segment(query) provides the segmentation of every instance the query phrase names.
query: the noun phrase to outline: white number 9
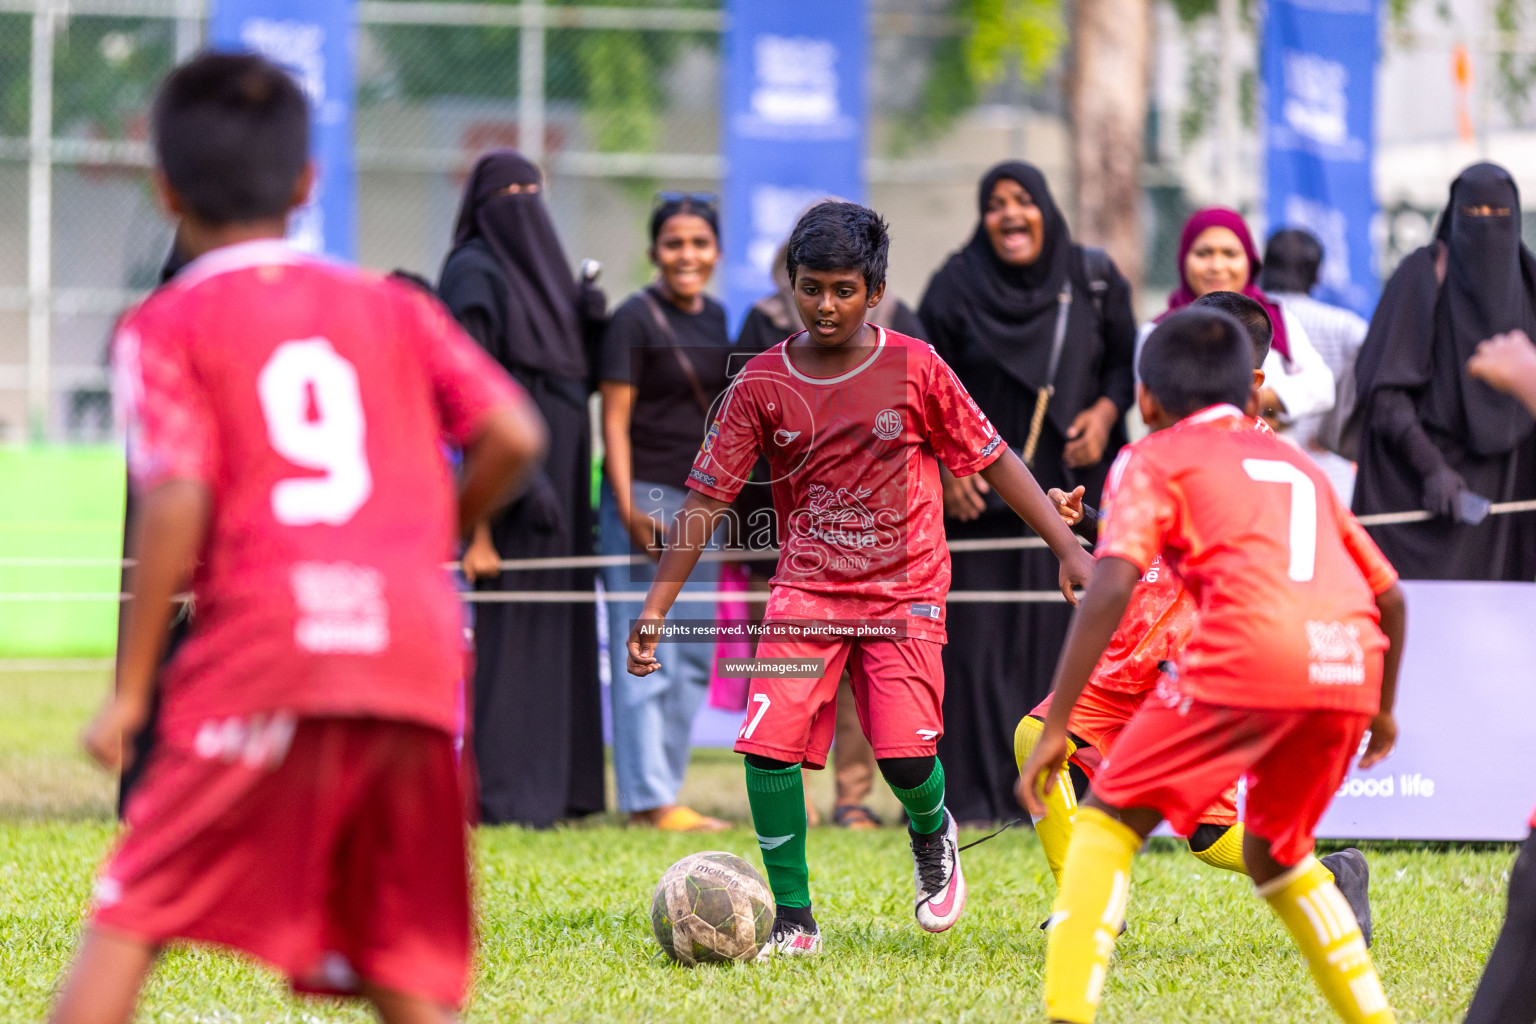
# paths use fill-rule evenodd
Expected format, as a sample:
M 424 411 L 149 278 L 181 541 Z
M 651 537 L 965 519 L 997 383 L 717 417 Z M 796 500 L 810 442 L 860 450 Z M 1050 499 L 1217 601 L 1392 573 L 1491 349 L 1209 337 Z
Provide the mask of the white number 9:
M 323 524 L 337 526 L 349 521 L 371 494 L 372 480 L 365 449 L 365 422 L 356 367 L 337 353 L 327 339 L 318 337 L 279 344 L 257 377 L 257 389 L 272 449 L 297 466 L 326 472 L 324 477 L 284 479 L 274 486 L 271 497 L 273 515 L 282 524 L 296 526 Z

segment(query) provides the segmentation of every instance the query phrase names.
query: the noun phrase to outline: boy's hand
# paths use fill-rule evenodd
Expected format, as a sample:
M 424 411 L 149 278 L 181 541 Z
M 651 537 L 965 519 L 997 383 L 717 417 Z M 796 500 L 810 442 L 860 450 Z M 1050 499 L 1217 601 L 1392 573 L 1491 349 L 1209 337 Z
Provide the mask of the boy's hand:
M 1068 526 L 1075 526 L 1084 520 L 1082 501 L 1085 491 L 1084 486 L 1078 486 L 1069 494 L 1058 488 L 1052 488 L 1047 491 L 1047 496 L 1055 506 L 1057 511 Z
M 1074 587 L 1086 588 L 1094 573 L 1096 561 L 1089 552 L 1078 547 L 1073 554 L 1061 561 L 1059 572 L 1059 585 L 1069 604 L 1075 607 L 1079 602 L 1078 596 L 1074 591 Z
M 953 477 L 946 471 L 943 475 L 943 501 L 946 516 L 962 521 L 973 521 L 986 511 L 985 495 L 992 489 L 980 475 Z
M 662 617 L 642 612 L 641 616 L 634 624 L 627 640 L 627 669 L 631 675 L 643 677 L 648 675 L 662 667 L 661 662 L 656 658 L 655 653 L 659 640 Z
M 1359 762 L 1359 768 L 1368 769 L 1383 761 L 1394 749 L 1398 732 L 1398 727 L 1392 712 L 1380 712 L 1371 720 L 1369 740 L 1365 751 Z
M 122 771 L 131 761 L 131 743 L 148 719 L 148 703 L 115 693 L 108 696 L 96 716 L 80 735 L 81 742 L 88 754 L 104 768 L 112 772 Z
M 1515 330 L 1494 336 L 1480 343 L 1467 364 L 1468 372 L 1500 391 L 1514 393 L 1536 381 L 1536 347 L 1523 330 Z
M 1022 770 L 1020 779 L 1015 791 L 1022 805 L 1033 817 L 1042 818 L 1047 813 L 1043 797 L 1052 791 L 1057 784 L 1058 775 L 1065 765 L 1069 754 L 1069 745 L 1064 732 L 1053 728 L 1047 723 Z
M 490 539 L 488 529 L 483 537 L 477 529 L 474 538 L 465 550 L 461 565 L 462 571 L 467 581 L 473 583 L 482 578 L 489 579 L 498 576 L 500 572 L 500 556 Z

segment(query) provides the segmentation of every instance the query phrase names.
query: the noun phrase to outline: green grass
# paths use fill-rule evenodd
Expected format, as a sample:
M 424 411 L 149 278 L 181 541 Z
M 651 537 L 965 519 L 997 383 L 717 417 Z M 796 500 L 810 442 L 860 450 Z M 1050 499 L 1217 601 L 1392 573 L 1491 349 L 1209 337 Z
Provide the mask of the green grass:
M 666 963 L 649 935 L 650 890 L 668 863 L 704 847 L 728 850 L 761 864 L 751 832 L 744 827 L 713 837 L 670 836 L 621 828 L 611 815 L 591 825 L 544 832 L 483 828 L 477 838 L 480 951 L 470 1021 L 975 1021 L 1038 1021 L 1043 937 L 1038 929 L 1054 891 L 1033 834 L 1017 829 L 966 855 L 971 902 L 962 923 L 945 936 L 924 936 L 911 920 L 910 861 L 901 830 L 854 834 L 824 827 L 809 842 L 816 910 L 827 937 L 826 955 L 815 961 L 686 970 Z M 0 674 L 0 1022 L 38 1019 L 75 941 L 93 870 L 113 834 L 107 814 L 111 790 L 72 750 L 72 735 L 106 683 L 100 673 L 25 674 Z M 1333 1021 L 1281 927 L 1241 878 L 1205 867 L 1170 843 L 1158 843 L 1137 862 L 1128 932 L 1119 945 L 1101 1019 L 1106 1022 Z M 1370 848 L 1377 927 L 1374 954 L 1401 1021 L 1459 1021 L 1502 914 L 1510 847 L 1417 847 L 1389 844 Z M 367 1019 L 356 1006 L 290 999 L 274 977 L 223 953 L 181 950 L 169 953 L 144 996 L 141 1020 L 253 1022 Z M 690 800 L 744 821 L 738 762 L 724 753 L 701 752 L 690 781 Z

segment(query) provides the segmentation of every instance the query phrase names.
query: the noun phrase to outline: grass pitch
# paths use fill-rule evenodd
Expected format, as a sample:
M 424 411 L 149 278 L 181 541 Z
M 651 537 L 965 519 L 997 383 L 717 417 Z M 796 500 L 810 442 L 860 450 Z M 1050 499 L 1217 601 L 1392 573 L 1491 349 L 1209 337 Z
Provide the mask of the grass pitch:
M 1038 845 L 1027 829 L 1016 829 L 965 855 L 971 902 L 959 926 L 943 936 L 923 935 L 912 920 L 910 859 L 902 829 L 856 834 L 828 827 L 814 831 L 809 842 L 814 896 L 827 953 L 815 961 L 682 969 L 665 961 L 648 932 L 651 889 L 669 863 L 689 852 L 715 847 L 761 863 L 751 831 L 746 826 L 711 838 L 627 830 L 611 817 L 549 832 L 483 828 L 477 837 L 480 950 L 469 1021 L 953 1021 L 1039 1021 L 1043 939 L 1038 927 L 1055 892 Z M 102 674 L 0 673 L 0 1022 L 40 1019 L 76 939 L 93 869 L 111 839 L 111 786 L 74 752 L 73 735 L 107 684 Z M 1104 1022 L 1333 1021 L 1284 931 L 1242 878 L 1203 866 L 1171 842 L 1157 844 L 1136 863 L 1128 933 L 1120 940 L 1101 1018 Z M 1389 844 L 1369 847 L 1376 919 L 1375 959 L 1401 1021 L 1449 1022 L 1461 1019 L 1502 914 L 1512 847 L 1430 848 Z M 141 1002 L 143 1021 L 224 1022 L 367 1020 L 360 1008 L 336 1002 L 290 999 L 274 977 L 230 955 L 179 949 L 168 953 Z M 687 797 L 703 808 L 746 821 L 738 759 L 712 750 L 698 754 Z

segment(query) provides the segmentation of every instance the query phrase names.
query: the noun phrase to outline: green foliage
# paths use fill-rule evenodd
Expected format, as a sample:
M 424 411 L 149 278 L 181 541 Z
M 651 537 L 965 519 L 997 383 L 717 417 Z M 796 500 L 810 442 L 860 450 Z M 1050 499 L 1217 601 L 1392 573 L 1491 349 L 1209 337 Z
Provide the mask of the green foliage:
M 937 38 L 929 55 L 927 76 L 915 111 L 896 140 L 898 149 L 936 137 L 979 100 L 983 92 L 1017 71 L 1027 83 L 1037 84 L 1056 62 L 1068 39 L 1058 0 L 951 0 L 948 15 L 968 28 L 961 34 Z
M 76 17 L 57 23 L 54 54 L 54 134 L 114 139 L 145 136 L 147 108 L 159 79 L 171 67 L 174 49 L 174 22 L 168 19 Z M 0 14 L 0 135 L 24 136 L 29 132 L 32 19 L 30 15 Z
M 545 95 L 550 101 L 576 101 L 600 151 L 644 152 L 654 150 L 658 142 L 663 102 L 662 75 L 688 46 L 716 46 L 715 33 L 649 32 L 551 28 L 545 38 Z M 513 99 L 518 95 L 520 70 L 519 30 L 508 27 L 393 26 L 378 26 L 372 30 L 388 56 L 393 93 L 412 100 L 429 100 L 435 97 L 483 97 Z M 547 6 L 632 6 L 634 0 L 551 0 Z M 687 0 L 666 6 L 717 9 L 720 0 Z M 514 6 L 518 0 L 492 0 Z
M 1514 52 L 1515 45 L 1522 40 L 1530 40 L 1536 32 L 1536 11 L 1528 0 L 1495 0 L 1493 12 L 1495 26 L 1499 37 L 1505 48 L 1497 57 L 1498 76 L 1497 89 L 1499 96 L 1510 116 L 1519 121 L 1530 105 L 1532 91 L 1536 84 L 1536 57 L 1527 52 L 1523 54 Z

